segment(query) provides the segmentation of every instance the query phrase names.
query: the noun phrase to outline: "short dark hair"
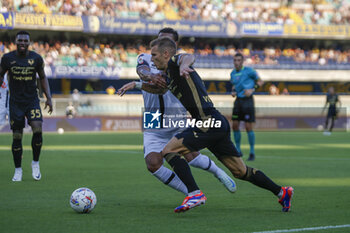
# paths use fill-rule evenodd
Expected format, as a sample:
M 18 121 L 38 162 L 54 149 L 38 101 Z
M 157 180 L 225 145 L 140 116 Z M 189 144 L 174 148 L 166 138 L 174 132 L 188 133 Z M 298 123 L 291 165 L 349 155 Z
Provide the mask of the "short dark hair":
M 16 37 L 19 35 L 26 35 L 30 36 L 29 32 L 23 30 L 18 32 L 17 31 Z
M 167 37 L 160 37 L 162 38 L 158 38 L 152 41 L 151 40 L 150 47 L 158 46 L 158 48 L 160 51 L 164 51 L 167 47 L 170 51 L 169 51 L 173 56 L 176 52 L 176 43 L 171 39 Z
M 172 28 L 168 27 L 166 27 L 162 29 L 158 32 L 158 36 L 160 33 L 169 33 L 173 35 L 175 42 L 178 42 L 179 38 L 178 32 Z
M 239 52 L 235 54 L 234 57 L 242 57 L 240 58 L 244 59 L 244 56 L 240 53 Z

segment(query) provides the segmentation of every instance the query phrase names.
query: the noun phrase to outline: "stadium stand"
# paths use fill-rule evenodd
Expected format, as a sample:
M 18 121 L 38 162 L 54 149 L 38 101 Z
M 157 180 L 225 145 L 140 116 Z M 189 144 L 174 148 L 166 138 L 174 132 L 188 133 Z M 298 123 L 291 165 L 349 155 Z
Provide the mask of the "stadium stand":
M 320 49 L 304 50 L 300 48 L 284 48 L 284 49 L 268 47 L 262 50 L 251 50 L 247 48 L 237 49 L 232 45 L 218 45 L 211 47 L 208 43 L 197 48 L 193 48 L 189 45 L 184 45 L 183 50 L 195 54 L 197 58 L 195 66 L 198 68 L 224 68 L 228 69 L 232 68 L 232 57 L 236 52 L 240 52 L 244 54 L 246 59 L 246 65 L 250 65 L 259 69 L 300 69 L 311 70 L 316 69 L 333 70 L 350 70 L 350 49 L 346 50 L 332 49 Z M 61 42 L 57 41 L 52 43 L 44 42 L 33 42 L 32 49 L 40 54 L 44 57 L 46 65 L 92 66 L 105 67 L 111 67 L 115 66 L 126 67 L 135 67 L 137 55 L 144 52 L 149 52 L 146 44 L 141 44 L 127 45 L 120 43 L 97 44 L 89 45 L 84 43 L 76 44 L 77 43 Z M 15 44 L 7 42 L 7 43 L 0 42 L 0 56 L 4 53 L 15 49 Z
M 260 0 L 248 1 L 212 0 L 191 1 L 172 0 L 174 1 L 154 0 L 150 1 L 142 0 L 139 1 L 135 0 L 128 1 L 116 0 L 95 0 L 91 1 L 85 0 L 27 0 L 17 1 L 3 0 L 0 8 L 2 12 L 10 11 L 61 14 L 81 16 L 86 15 L 100 16 L 104 17 L 108 16 L 126 18 L 141 18 L 159 20 L 169 19 L 170 20 L 206 20 L 210 21 L 217 20 L 234 20 L 240 22 L 257 22 L 286 24 L 301 23 L 309 24 L 313 23 L 326 25 L 331 24 L 350 24 L 350 0 L 337 1 L 323 0 L 308 0 L 280 1 L 274 0 L 264 1 Z

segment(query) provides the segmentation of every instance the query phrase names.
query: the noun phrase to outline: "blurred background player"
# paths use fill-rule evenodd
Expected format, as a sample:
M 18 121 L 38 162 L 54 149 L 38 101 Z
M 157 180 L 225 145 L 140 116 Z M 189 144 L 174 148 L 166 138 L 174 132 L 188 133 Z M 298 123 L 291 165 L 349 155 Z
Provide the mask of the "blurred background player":
M 7 124 L 8 120 L 7 121 L 8 112 L 9 106 L 8 108 L 9 102 L 9 98 L 8 81 L 6 76 L 5 76 L 2 83 L 1 82 L 0 91 L 0 129 Z
M 40 180 L 41 176 L 39 164 L 39 160 L 42 144 L 42 114 L 37 91 L 36 76 L 38 74 L 40 79 L 40 83 L 47 99 L 44 108 L 49 107 L 48 113 L 52 114 L 52 103 L 49 85 L 44 70 L 44 62 L 41 56 L 34 52 L 27 49 L 30 43 L 30 34 L 25 31 L 21 31 L 16 34 L 16 41 L 17 50 L 4 54 L 1 60 L 0 73 L 0 83 L 2 83 L 6 72 L 8 76 L 10 95 L 9 105 L 10 123 L 13 134 L 12 151 L 15 167 L 15 172 L 12 181 L 22 181 L 22 169 L 21 165 L 23 152 L 22 145 L 23 129 L 25 126 L 25 117 L 33 130 L 32 143 L 33 158 L 32 165 L 32 175 L 35 180 Z
M 255 89 L 264 84 L 258 75 L 256 71 L 252 68 L 243 66 L 244 58 L 241 53 L 234 54 L 234 68 L 231 73 L 230 78 L 232 86 L 232 96 L 236 98 L 233 109 L 232 118 L 233 122 L 232 126 L 236 147 L 239 153 L 243 156 L 240 145 L 241 145 L 241 133 L 239 127 L 240 121 L 244 121 L 250 147 L 250 152 L 248 160 L 253 161 L 255 158 L 255 153 L 254 149 L 255 141 L 255 135 L 253 129 L 253 124 L 255 121 L 255 111 L 253 95 Z
M 341 105 L 341 103 L 338 96 L 335 92 L 334 87 L 329 87 L 328 92 L 326 98 L 326 102 L 322 112 L 322 114 L 327 107 L 328 104 L 328 112 L 326 118 L 325 124 L 325 128 L 324 135 L 328 135 L 327 136 L 331 135 L 331 133 L 333 129 L 335 120 L 337 116 L 338 111 Z M 337 103 L 340 106 L 338 107 L 337 108 Z M 329 123 L 330 121 L 330 125 Z
M 146 128 L 143 134 L 144 148 L 144 156 L 147 168 L 155 177 L 165 184 L 187 195 L 187 188 L 178 176 L 172 171 L 163 165 L 163 158 L 160 152 L 173 136 L 183 129 L 179 128 L 162 128 L 164 129 L 148 130 Z M 172 120 L 179 120 L 184 118 L 187 116 L 187 112 L 178 99 L 169 91 L 164 94 L 155 94 L 142 90 L 142 93 L 144 101 L 145 111 L 148 112 L 154 111 L 159 109 L 161 113 L 168 115 L 181 116 L 179 117 L 173 117 Z M 220 180 L 230 192 L 235 192 L 236 188 L 235 182 L 220 168 L 208 157 L 198 152 L 194 152 L 184 155 L 184 156 L 189 165 L 206 170 L 211 173 Z M 137 85 L 141 85 L 141 82 L 148 83 L 160 75 L 161 71 L 159 71 L 151 60 L 152 55 L 145 53 L 139 55 L 137 62 L 137 72 L 141 80 Z M 179 38 L 177 31 L 171 28 L 164 28 L 157 33 L 159 38 L 164 37 L 168 37 L 178 44 Z M 135 82 L 130 82 L 118 90 L 118 94 L 123 95 L 126 91 L 137 87 Z

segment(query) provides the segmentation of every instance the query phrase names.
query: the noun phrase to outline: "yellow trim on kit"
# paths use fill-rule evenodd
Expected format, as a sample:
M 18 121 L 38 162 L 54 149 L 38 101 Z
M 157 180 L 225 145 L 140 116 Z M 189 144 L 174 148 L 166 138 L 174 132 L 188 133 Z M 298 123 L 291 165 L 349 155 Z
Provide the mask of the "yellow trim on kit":
M 193 97 L 198 108 L 200 116 L 201 116 L 202 120 L 206 120 L 206 119 L 210 118 L 210 114 L 209 116 L 205 115 L 203 109 L 198 92 L 196 87 L 192 79 L 190 78 L 185 78 L 192 92 Z M 204 132 L 208 131 L 208 128 L 199 128 Z

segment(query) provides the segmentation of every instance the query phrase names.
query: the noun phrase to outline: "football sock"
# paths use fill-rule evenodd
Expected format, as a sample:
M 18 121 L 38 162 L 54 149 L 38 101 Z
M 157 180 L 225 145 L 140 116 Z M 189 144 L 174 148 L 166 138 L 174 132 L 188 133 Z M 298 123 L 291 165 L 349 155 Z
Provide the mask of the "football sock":
M 329 130 L 331 132 L 334 126 L 334 117 L 332 117 L 331 120 L 331 124 Z
M 237 151 L 240 153 L 241 153 L 241 147 L 240 149 L 241 139 L 241 133 L 238 129 L 238 131 L 234 131 L 234 139 Z
M 22 140 L 20 139 L 13 139 L 12 148 L 13 159 L 14 159 L 15 168 L 19 168 L 21 167 L 22 155 L 23 150 L 22 147 Z
M 249 131 L 247 132 L 248 136 L 248 140 L 250 145 L 250 154 L 255 154 L 254 148 L 255 144 L 255 136 L 254 131 Z
M 262 172 L 253 168 L 249 167 L 247 167 L 246 175 L 241 179 L 246 180 L 254 184 L 255 185 L 265 189 L 269 190 L 276 195 L 278 195 L 281 189 L 281 186 L 279 186 L 276 184 Z
M 198 156 L 197 156 L 192 160 L 188 163 L 189 165 L 197 168 L 202 168 L 200 169 L 206 170 L 211 173 L 215 175 L 218 175 L 219 169 L 215 163 L 207 156 L 200 153 Z
M 185 160 L 180 157 L 178 153 L 169 153 L 164 156 L 164 157 L 168 162 L 170 164 L 174 171 L 186 186 L 189 193 L 196 190 L 200 190 L 196 183 L 192 175 L 190 168 L 188 164 Z
M 174 189 L 187 195 L 187 189 L 185 185 L 179 178 L 175 173 L 166 167 L 162 165 L 157 171 L 153 173 L 154 176 L 160 180 L 160 181 Z
M 41 132 L 39 133 L 33 133 L 32 140 L 32 141 L 31 145 L 32 143 L 33 159 L 34 161 L 38 161 L 39 159 L 40 154 L 42 145 L 42 134 Z

